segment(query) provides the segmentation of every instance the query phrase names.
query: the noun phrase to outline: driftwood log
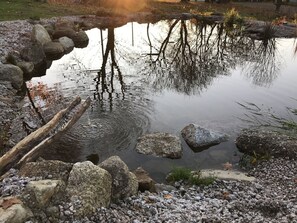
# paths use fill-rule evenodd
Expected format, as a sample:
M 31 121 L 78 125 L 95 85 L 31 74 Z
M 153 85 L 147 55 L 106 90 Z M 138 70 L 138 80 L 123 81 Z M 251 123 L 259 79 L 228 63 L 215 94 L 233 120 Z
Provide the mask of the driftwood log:
M 84 103 L 81 104 L 81 97 L 76 97 L 74 101 L 66 108 L 60 111 L 46 124 L 40 128 L 30 134 L 18 143 L 10 150 L 1 157 L 0 158 L 0 174 L 2 174 L 7 170 L 12 167 L 18 167 L 27 162 L 36 159 L 42 149 L 48 146 L 53 142 L 59 138 L 68 130 L 72 127 L 83 114 L 90 105 L 91 99 L 87 98 Z

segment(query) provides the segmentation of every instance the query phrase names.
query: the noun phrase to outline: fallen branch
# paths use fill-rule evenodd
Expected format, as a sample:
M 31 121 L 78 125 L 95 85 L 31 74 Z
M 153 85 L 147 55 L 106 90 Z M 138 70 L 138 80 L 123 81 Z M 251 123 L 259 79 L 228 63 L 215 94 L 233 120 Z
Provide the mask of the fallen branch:
M 60 138 L 66 131 L 72 127 L 83 114 L 89 106 L 91 101 L 90 98 L 87 98 L 87 99 L 82 105 L 80 108 L 73 116 L 65 125 L 62 129 L 55 134 L 47 138 L 40 143 L 31 150 L 24 156 L 22 158 L 17 164 L 16 166 L 19 167 L 28 162 L 32 161 L 37 158 L 40 153 L 41 150 L 49 145 L 53 142 Z
M 26 154 L 33 148 L 41 144 L 48 145 L 54 140 L 48 141 L 50 138 L 55 140 L 55 134 L 61 135 L 75 123 L 85 111 L 90 104 L 90 97 L 85 102 L 74 114 L 74 118 L 71 112 L 77 108 L 81 101 L 80 97 L 76 97 L 76 98 L 67 108 L 60 111 L 46 124 L 32 133 L 30 134 L 18 143 L 10 150 L 1 157 L 0 158 L 0 173 L 4 173 L 8 169 L 12 167 Z M 68 120 L 66 126 L 62 124 L 64 120 Z

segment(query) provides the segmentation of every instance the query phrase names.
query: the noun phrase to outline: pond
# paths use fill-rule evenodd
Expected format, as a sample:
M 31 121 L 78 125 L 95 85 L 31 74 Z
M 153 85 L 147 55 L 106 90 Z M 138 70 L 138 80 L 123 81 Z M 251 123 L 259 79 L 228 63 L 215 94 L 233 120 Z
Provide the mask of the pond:
M 90 96 L 92 100 L 91 106 L 76 125 L 58 142 L 42 154 L 48 159 L 59 159 L 72 162 L 99 158 L 99 162 L 113 155 L 118 155 L 126 162 L 131 170 L 141 166 L 148 171 L 155 180 L 163 181 L 167 173 L 175 166 L 185 166 L 193 169 L 212 168 L 222 168 L 222 164 L 228 162 L 236 164 L 241 157 L 235 145 L 234 140 L 242 128 L 247 127 L 248 123 L 243 120 L 247 111 L 238 103 L 253 103 L 264 109 L 269 109 L 279 115 L 289 117 L 286 107 L 296 107 L 297 83 L 296 69 L 295 39 L 273 39 L 261 41 L 238 35 L 234 31 L 224 29 L 222 24 L 208 24 L 195 20 L 172 20 L 158 22 L 154 24 L 144 24 L 130 23 L 122 27 L 102 30 L 94 29 L 87 31 L 90 41 L 88 47 L 81 49 L 76 49 L 58 61 L 55 60 L 45 76 L 36 78 L 27 83 L 32 92 L 40 87 L 48 92 L 48 96 L 35 102 L 44 109 L 56 101 L 66 101 L 78 95 L 84 99 Z M 183 157 L 177 160 L 156 157 L 139 154 L 134 150 L 138 137 L 145 133 L 158 132 L 168 132 L 180 136 L 180 129 L 192 122 L 207 128 L 229 134 L 230 140 L 200 152 L 192 151 L 182 139 Z

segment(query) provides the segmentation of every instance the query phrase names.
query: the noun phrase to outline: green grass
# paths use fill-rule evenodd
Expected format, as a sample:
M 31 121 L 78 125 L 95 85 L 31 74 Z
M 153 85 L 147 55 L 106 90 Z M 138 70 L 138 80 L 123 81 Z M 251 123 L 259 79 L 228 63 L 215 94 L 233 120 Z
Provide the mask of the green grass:
M 0 0 L 0 21 L 13 20 L 22 19 L 35 18 L 48 18 L 56 16 L 71 15 L 85 14 L 85 8 L 71 7 L 64 5 L 57 5 L 42 3 L 32 0 Z
M 201 177 L 201 175 L 199 171 L 194 173 L 190 169 L 182 167 L 175 167 L 169 175 L 167 179 L 170 182 L 183 181 L 191 185 L 205 186 L 209 185 L 213 183 L 215 179 L 214 177 Z

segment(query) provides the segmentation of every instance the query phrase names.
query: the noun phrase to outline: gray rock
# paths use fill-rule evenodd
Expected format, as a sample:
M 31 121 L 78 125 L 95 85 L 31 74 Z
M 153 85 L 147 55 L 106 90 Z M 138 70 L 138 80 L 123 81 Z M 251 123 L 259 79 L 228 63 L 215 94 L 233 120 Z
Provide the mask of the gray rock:
M 81 31 L 77 33 L 73 36 L 71 38 L 73 41 L 76 48 L 83 48 L 87 46 L 89 42 L 89 39 L 87 35 L 84 31 Z
M 64 54 L 64 48 L 62 44 L 58 42 L 49 42 L 45 44 L 44 43 L 43 49 L 47 59 L 50 60 L 56 60 L 61 58 Z
M 0 222 L 3 223 L 22 223 L 29 219 L 29 218 L 33 216 L 33 215 L 30 209 L 24 206 L 21 201 L 21 203 L 19 204 L 14 204 L 6 209 L 2 208 L 1 205 L 0 205 Z M 1 204 L 2 204 L 4 200 L 11 199 L 13 199 L 13 197 L 5 197 L 7 198 L 0 199 L 0 204 Z
M 35 25 L 34 26 L 32 32 L 33 38 L 43 45 L 49 42 L 51 42 L 51 39 L 47 31 L 42 25 L 38 24 L 37 24 Z
M 31 62 L 30 62 L 21 61 L 17 63 L 16 66 L 17 66 L 23 71 L 24 77 L 25 78 L 33 72 L 34 68 L 34 64 Z
M 9 81 L 15 89 L 20 89 L 23 84 L 23 71 L 18 67 L 14 65 L 8 64 L 1 64 L 0 67 L 0 81 Z
M 297 159 L 297 141 L 295 138 L 280 132 L 273 131 L 264 129 L 248 129 L 242 131 L 236 140 L 236 144 L 239 150 L 244 153 L 251 155 L 257 154 L 267 156 L 267 155 L 277 157 L 288 157 L 292 159 Z
M 35 203 L 35 205 L 41 208 L 46 206 L 55 194 L 60 192 L 64 187 L 65 189 L 65 184 L 63 181 L 59 180 L 40 180 L 38 181 L 32 181 L 28 183 L 25 194 L 26 193 L 28 193 L 34 195 L 34 199 L 32 195 L 31 197 L 31 201 L 28 202 L 32 203 Z
M 189 125 L 183 128 L 181 132 L 182 137 L 183 137 L 189 146 L 196 152 L 203 150 L 205 147 L 209 147 L 213 145 L 215 145 L 228 140 L 228 136 L 224 134 L 210 130 L 201 127 L 195 124 L 189 124 Z
M 148 155 L 152 155 L 160 157 L 165 157 L 174 159 L 181 158 L 182 154 L 182 149 L 180 140 L 177 136 L 167 133 L 153 133 L 151 134 L 146 134 L 139 138 L 136 147 L 136 151 L 140 153 Z
M 53 33 L 53 37 L 54 39 L 58 39 L 62 37 L 67 37 L 72 39 L 74 35 L 75 37 L 76 33 L 72 28 L 62 28 L 55 30 Z
M 21 59 L 28 62 L 32 62 L 34 65 L 34 69 L 31 74 L 31 77 L 26 77 L 26 79 L 29 79 L 35 76 L 40 76 L 45 75 L 47 67 L 46 58 L 46 57 L 41 44 L 37 42 L 33 42 L 35 43 L 31 43 L 31 45 L 23 49 L 22 50 L 20 54 L 21 54 Z
M 61 161 L 55 160 L 43 160 L 45 161 L 35 162 L 31 162 L 27 163 L 21 167 L 19 174 L 20 176 L 29 177 L 40 177 L 43 179 L 48 179 L 51 175 L 51 179 L 62 180 L 66 182 L 67 182 L 69 175 L 73 165 L 72 163 L 66 163 Z
M 128 166 L 117 156 L 113 156 L 99 164 L 99 168 L 100 167 L 106 170 L 111 174 L 112 178 L 112 199 L 115 200 L 122 199 L 126 197 L 128 197 L 137 193 L 138 189 L 138 182 L 136 177 L 133 173 L 129 172 Z
M 111 197 L 112 179 L 110 174 L 105 170 L 95 165 L 89 161 L 83 162 L 74 164 L 69 176 L 68 183 L 66 190 L 66 194 L 72 201 L 79 199 L 82 205 L 75 209 L 75 215 L 79 217 L 91 215 L 96 209 L 103 206 L 104 208 L 110 204 Z
M 73 40 L 67 37 L 61 37 L 60 39 L 59 37 L 59 42 L 60 42 L 64 49 L 65 54 L 67 54 L 71 52 L 73 50 L 74 46 L 74 42 L 72 41 Z
M 138 183 L 138 190 L 142 192 L 146 191 L 147 190 L 151 192 L 155 192 L 156 191 L 155 184 L 154 180 L 150 177 L 148 172 L 143 169 L 142 167 L 138 167 L 133 173 L 136 175 Z

